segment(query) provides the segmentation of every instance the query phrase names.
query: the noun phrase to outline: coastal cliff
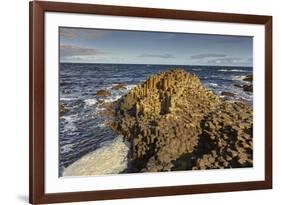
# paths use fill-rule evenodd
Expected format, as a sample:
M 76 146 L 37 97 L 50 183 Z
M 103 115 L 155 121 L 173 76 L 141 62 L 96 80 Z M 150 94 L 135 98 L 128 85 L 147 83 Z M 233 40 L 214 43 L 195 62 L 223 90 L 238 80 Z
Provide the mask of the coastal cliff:
M 111 127 L 117 132 L 123 135 L 125 139 L 131 143 L 131 155 L 130 153 L 131 164 L 130 168 L 132 172 L 147 172 L 200 169 L 221 168 L 248 167 L 252 166 L 252 131 L 253 127 L 252 108 L 242 102 L 237 102 L 225 101 L 203 86 L 198 77 L 181 69 L 176 69 L 159 73 L 151 76 L 144 82 L 131 90 L 130 92 L 114 103 L 113 116 Z

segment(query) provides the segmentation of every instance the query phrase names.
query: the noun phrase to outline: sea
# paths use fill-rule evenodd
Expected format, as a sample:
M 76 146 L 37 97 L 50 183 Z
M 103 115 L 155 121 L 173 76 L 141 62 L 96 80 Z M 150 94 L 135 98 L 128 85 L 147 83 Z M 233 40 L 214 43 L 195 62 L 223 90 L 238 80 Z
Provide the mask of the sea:
M 123 138 L 106 126 L 106 117 L 99 113 L 104 109 L 101 105 L 105 102 L 112 102 L 124 95 L 131 89 L 142 82 L 146 80 L 148 76 L 159 72 L 177 68 L 181 68 L 198 76 L 203 84 L 215 93 L 219 95 L 223 92 L 230 92 L 235 94 L 233 100 L 242 99 L 252 106 L 252 94 L 244 92 L 241 88 L 234 86 L 234 84 L 245 84 L 244 78 L 248 75 L 253 75 L 253 67 L 212 66 L 176 65 L 157 65 L 135 64 L 95 64 L 73 63 L 60 63 L 59 72 L 59 100 L 69 111 L 59 117 L 59 176 L 85 176 L 123 173 L 127 166 L 128 160 L 129 144 L 123 141 Z M 99 97 L 95 95 L 97 91 L 102 89 L 109 90 L 112 95 L 105 97 Z M 117 90 L 112 90 L 112 86 L 123 83 L 127 89 Z

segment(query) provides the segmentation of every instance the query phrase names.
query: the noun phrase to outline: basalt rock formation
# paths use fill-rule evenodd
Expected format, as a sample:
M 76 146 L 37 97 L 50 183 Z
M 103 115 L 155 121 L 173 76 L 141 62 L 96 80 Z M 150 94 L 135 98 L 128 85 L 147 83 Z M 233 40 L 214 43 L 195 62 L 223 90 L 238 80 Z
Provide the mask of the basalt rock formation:
M 69 109 L 65 108 L 66 107 L 62 104 L 60 104 L 59 109 L 60 116 L 61 115 L 63 115 L 69 111 Z
M 243 78 L 243 81 L 246 83 L 240 84 L 234 84 L 235 87 L 242 88 L 243 90 L 244 91 L 248 93 L 246 94 L 252 94 L 253 92 L 253 75 L 247 75 L 247 76 Z
M 252 84 L 253 80 L 253 75 L 248 75 L 242 80 L 244 81 L 251 82 Z
M 100 90 L 96 92 L 96 96 L 103 97 L 110 96 L 111 94 L 109 91 L 105 90 Z
M 223 101 L 216 95 L 202 85 L 199 78 L 181 69 L 175 69 L 173 70 L 159 73 L 151 76 L 144 82 L 140 85 L 134 88 L 126 95 L 116 102 L 114 106 L 114 119 L 111 125 L 113 129 L 122 134 L 127 140 L 131 142 L 131 161 L 134 172 L 145 172 L 216 168 L 239 167 L 252 166 L 252 109 L 242 102 L 235 102 Z
M 114 90 L 117 90 L 126 89 L 125 85 L 123 83 L 119 83 L 117 84 L 112 86 L 113 91 Z
M 253 91 L 253 85 L 251 84 L 249 85 L 243 85 L 243 91 L 252 93 Z
M 248 82 L 249 82 L 249 84 L 243 85 L 243 91 L 252 93 L 253 91 L 253 75 L 248 75 L 242 80 Z
M 234 97 L 236 95 L 230 92 L 221 92 L 221 95 L 229 97 Z

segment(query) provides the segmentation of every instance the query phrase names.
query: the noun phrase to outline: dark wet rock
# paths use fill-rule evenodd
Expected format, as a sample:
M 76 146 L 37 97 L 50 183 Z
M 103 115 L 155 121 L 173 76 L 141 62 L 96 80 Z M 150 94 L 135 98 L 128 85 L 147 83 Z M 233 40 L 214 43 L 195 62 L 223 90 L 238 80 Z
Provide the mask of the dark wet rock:
M 101 90 L 97 91 L 96 95 L 102 97 L 110 96 L 111 94 L 109 91 L 105 90 Z
M 249 85 L 243 85 L 243 91 L 247 92 L 251 92 L 252 94 L 253 90 L 253 85 L 251 84 Z
M 113 86 L 112 87 L 113 90 L 117 90 L 126 89 L 125 84 L 121 83 L 120 83 L 118 84 L 117 84 Z
M 253 79 L 253 75 L 249 75 L 247 76 L 242 80 L 246 82 L 242 84 L 234 84 L 234 86 L 239 88 L 244 89 L 242 90 L 248 93 L 248 94 L 253 92 L 253 85 L 252 83 Z
M 253 75 L 247 75 L 243 80 L 243 81 L 252 82 L 253 80 Z
M 151 76 L 144 82 L 140 85 L 132 89 L 129 93 L 113 104 L 113 120 L 110 126 L 119 133 L 123 135 L 125 139 L 131 142 L 131 167 L 133 167 L 135 172 L 151 172 L 179 170 L 242 167 L 252 166 L 252 109 L 242 102 L 233 102 L 223 101 L 216 95 L 202 85 L 199 78 L 181 69 L 175 69 L 173 70 L 159 73 Z
M 236 95 L 230 92 L 221 92 L 221 95 L 229 97 L 234 97 Z
M 239 88 L 243 88 L 243 85 L 237 84 L 233 84 L 234 86 Z
M 65 108 L 66 107 L 62 104 L 61 103 L 59 109 L 60 115 L 63 115 L 69 111 L 69 109 Z

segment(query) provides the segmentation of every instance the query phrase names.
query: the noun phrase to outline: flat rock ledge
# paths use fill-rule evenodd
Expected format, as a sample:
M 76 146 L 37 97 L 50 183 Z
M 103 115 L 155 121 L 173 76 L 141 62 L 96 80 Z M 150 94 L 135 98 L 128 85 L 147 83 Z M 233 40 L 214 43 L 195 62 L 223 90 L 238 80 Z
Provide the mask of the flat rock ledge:
M 202 85 L 198 77 L 181 69 L 175 69 L 168 71 L 159 73 L 151 76 L 144 82 L 131 90 L 128 94 L 124 96 L 113 105 L 113 118 L 111 126 L 114 130 L 123 135 L 125 139 L 131 142 L 131 152 L 129 156 L 131 160 L 130 172 L 153 172 L 179 170 L 211 169 L 222 168 L 251 167 L 253 163 L 252 148 L 252 131 L 253 127 L 252 112 L 252 108 L 242 102 L 232 102 L 223 100 Z

